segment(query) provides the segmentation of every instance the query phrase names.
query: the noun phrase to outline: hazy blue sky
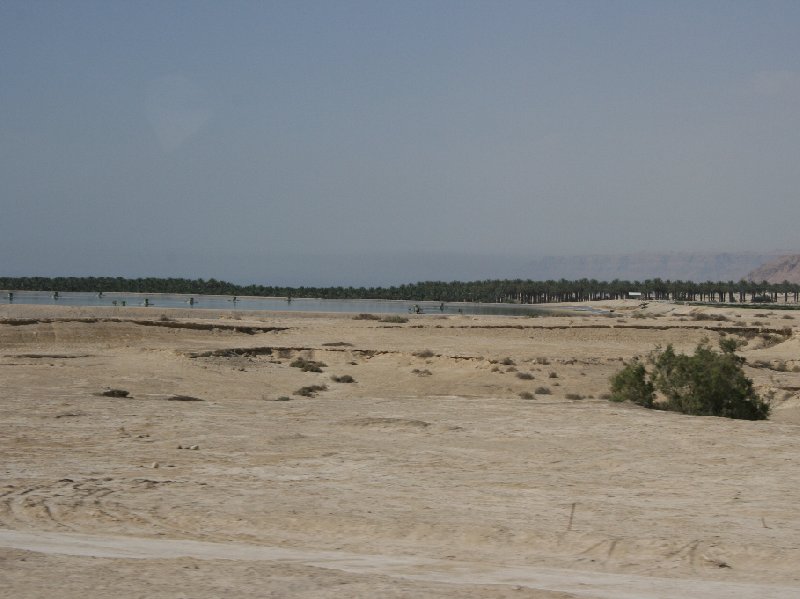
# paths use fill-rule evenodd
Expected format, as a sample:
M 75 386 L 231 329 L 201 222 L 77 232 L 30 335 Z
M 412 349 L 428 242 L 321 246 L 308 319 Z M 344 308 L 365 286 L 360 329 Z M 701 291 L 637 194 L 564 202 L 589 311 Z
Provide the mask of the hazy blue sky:
M 391 257 L 416 252 L 398 267 L 398 282 L 415 279 L 413 263 L 442 255 L 536 255 L 688 250 L 715 251 L 797 249 L 800 208 L 800 1 L 574 2 L 453 1 L 117 2 L 0 1 L 0 274 L 73 274 L 202 276 L 271 283 L 392 281 Z

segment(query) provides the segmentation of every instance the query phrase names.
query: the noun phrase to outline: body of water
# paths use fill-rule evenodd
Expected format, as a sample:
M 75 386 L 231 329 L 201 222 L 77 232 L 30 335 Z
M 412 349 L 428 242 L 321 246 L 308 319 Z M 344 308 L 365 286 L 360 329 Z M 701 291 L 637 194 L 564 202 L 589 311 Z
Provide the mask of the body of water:
M 164 294 L 110 293 L 60 292 L 56 295 L 50 292 L 16 291 L 2 291 L 2 301 L 6 303 L 25 304 L 81 306 L 125 306 L 134 307 L 149 306 L 155 308 L 192 308 L 234 310 L 255 310 L 317 312 L 396 314 L 420 313 L 425 314 L 445 314 L 537 316 L 552 313 L 557 310 L 540 305 L 496 304 L 461 302 L 448 303 L 395 300 L 344 299 L 284 298 L 216 296 L 200 295 Z M 569 311 L 601 312 L 592 307 L 568 307 Z M 564 307 L 556 311 L 563 313 Z

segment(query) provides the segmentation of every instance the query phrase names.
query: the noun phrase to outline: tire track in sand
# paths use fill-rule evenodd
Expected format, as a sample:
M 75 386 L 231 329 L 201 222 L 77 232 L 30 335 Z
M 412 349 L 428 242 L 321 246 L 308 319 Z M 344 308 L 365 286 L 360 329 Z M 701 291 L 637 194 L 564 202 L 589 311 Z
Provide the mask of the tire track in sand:
M 358 574 L 376 574 L 404 579 L 452 584 L 489 584 L 521 586 L 539 590 L 571 593 L 578 597 L 598 599 L 683 599 L 687 597 L 702 597 L 706 599 L 795 599 L 800 592 L 799 587 L 657 577 L 564 569 L 516 566 L 509 567 L 493 564 L 401 556 L 359 554 L 337 551 L 319 551 L 263 546 L 239 543 L 226 543 L 48 532 L 28 532 L 0 529 L 0 546 L 43 553 L 93 557 L 139 559 L 169 559 L 185 557 L 210 560 L 264 561 L 294 563 Z

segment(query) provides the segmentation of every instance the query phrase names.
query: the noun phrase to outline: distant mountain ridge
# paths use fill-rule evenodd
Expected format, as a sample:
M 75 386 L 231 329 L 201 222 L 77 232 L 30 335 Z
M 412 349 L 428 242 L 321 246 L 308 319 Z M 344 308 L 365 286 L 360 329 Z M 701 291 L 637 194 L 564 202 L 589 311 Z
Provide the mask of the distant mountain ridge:
M 786 255 L 762 265 L 750 272 L 747 276 L 748 279 L 756 282 L 766 281 L 772 283 L 780 283 L 787 281 L 794 283 L 800 283 L 800 255 L 795 254 L 791 255 Z

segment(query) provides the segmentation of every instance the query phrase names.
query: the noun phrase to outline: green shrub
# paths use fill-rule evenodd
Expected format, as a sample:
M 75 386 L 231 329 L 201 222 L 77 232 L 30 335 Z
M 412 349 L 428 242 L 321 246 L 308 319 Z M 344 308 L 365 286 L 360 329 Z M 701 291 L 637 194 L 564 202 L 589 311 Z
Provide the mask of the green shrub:
M 738 419 L 759 420 L 768 418 L 770 408 L 769 402 L 763 401 L 755 392 L 752 381 L 745 376 L 742 369 L 743 359 L 734 354 L 733 345 L 724 340 L 720 343 L 722 353 L 713 351 L 705 341 L 698 345 L 693 355 L 677 354 L 671 345 L 663 350 L 657 350 L 651 358 L 652 370 L 648 373 L 644 365 L 638 362 L 628 364 L 611 378 L 612 401 L 631 401 L 645 407 L 664 409 L 694 415 L 719 416 Z M 654 402 L 655 390 L 664 396 L 664 401 Z
M 644 365 L 637 361 L 633 361 L 611 377 L 611 400 L 619 402 L 625 401 L 629 401 L 645 407 L 652 407 L 654 399 L 654 390 L 653 385 L 650 381 L 646 380 L 646 373 Z

